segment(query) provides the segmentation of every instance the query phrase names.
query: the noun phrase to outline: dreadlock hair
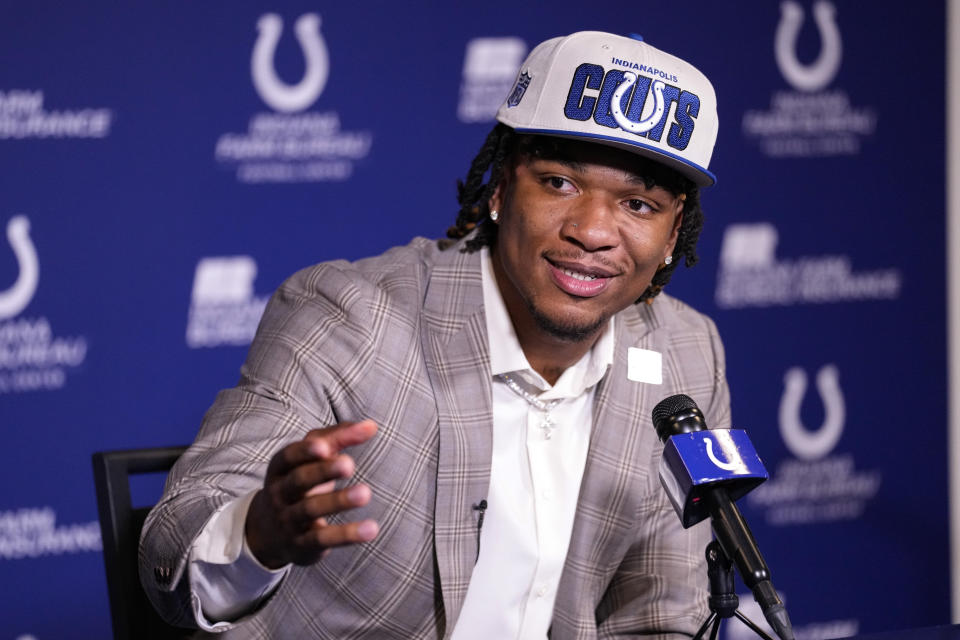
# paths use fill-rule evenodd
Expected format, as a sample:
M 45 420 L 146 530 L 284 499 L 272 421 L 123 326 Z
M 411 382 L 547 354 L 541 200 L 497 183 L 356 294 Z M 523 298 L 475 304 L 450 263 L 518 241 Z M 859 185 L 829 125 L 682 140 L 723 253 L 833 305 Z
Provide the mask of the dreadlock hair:
M 517 136 L 511 128 L 499 122 L 490 132 L 480 150 L 472 162 L 466 179 L 457 181 L 458 202 L 460 206 L 455 225 L 448 228 L 447 237 L 453 240 L 445 242 L 443 248 L 450 246 L 457 240 L 466 236 L 479 226 L 476 234 L 465 242 L 463 250 L 472 253 L 485 246 L 492 246 L 495 242 L 498 226 L 489 222 L 489 201 L 502 177 L 505 165 L 512 159 L 514 143 Z M 483 179 L 489 172 L 489 178 L 485 184 Z
M 501 180 L 505 169 L 516 158 L 524 155 L 543 158 L 566 158 L 565 147 L 570 141 L 559 137 L 518 134 L 505 124 L 498 123 L 490 132 L 479 152 L 472 162 L 465 180 L 457 182 L 458 202 L 460 206 L 455 225 L 447 229 L 448 239 L 441 241 L 441 248 L 445 249 L 475 231 L 464 243 L 462 251 L 474 252 L 485 246 L 494 246 L 499 227 L 489 221 L 489 201 Z M 661 264 L 647 288 L 636 302 L 644 301 L 649 304 L 664 288 L 682 259 L 689 268 L 697 263 L 696 245 L 703 226 L 704 218 L 700 203 L 699 188 L 689 179 L 669 167 L 641 156 L 637 156 L 637 171 L 642 177 L 647 190 L 659 185 L 676 196 L 684 195 L 683 217 L 670 265 Z

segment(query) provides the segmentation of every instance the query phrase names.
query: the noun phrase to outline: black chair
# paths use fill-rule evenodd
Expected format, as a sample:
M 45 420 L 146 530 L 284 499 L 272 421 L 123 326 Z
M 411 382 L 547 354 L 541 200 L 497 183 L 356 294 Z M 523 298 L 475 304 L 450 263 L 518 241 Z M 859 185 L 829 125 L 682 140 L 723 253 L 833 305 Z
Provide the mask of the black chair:
M 197 632 L 171 626 L 165 623 L 154 610 L 141 587 L 138 575 L 138 548 L 140 533 L 151 506 L 133 508 L 129 480 L 130 475 L 168 471 L 187 447 L 168 447 L 133 450 L 123 450 L 94 453 L 92 458 L 109 598 L 115 640 L 162 640 L 186 638 Z

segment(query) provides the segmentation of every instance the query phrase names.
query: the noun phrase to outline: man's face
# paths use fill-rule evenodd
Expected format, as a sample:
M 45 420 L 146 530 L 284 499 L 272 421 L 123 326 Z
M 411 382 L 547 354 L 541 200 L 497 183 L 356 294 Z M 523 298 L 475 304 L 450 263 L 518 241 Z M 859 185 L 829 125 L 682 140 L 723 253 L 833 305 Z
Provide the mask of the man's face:
M 683 200 L 661 187 L 647 188 L 637 171 L 636 155 L 590 143 L 564 142 L 562 159 L 520 155 L 506 173 L 489 205 L 500 212 L 498 237 L 492 255 L 499 288 L 522 343 L 525 335 L 573 341 L 593 339 L 611 316 L 635 302 L 646 289 L 659 265 L 672 253 L 680 225 Z

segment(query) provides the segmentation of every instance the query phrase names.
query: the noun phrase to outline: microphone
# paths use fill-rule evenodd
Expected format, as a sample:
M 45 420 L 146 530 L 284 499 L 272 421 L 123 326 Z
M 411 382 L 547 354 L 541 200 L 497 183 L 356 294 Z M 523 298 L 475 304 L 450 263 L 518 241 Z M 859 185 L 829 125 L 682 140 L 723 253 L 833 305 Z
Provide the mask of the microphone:
M 708 430 L 702 413 L 692 399 L 680 393 L 663 400 L 653 410 L 653 422 L 659 438 L 665 445 L 660 471 L 661 481 L 683 524 L 687 528 L 709 516 L 718 541 L 726 554 L 735 564 L 745 584 L 750 588 L 768 623 L 781 640 L 793 640 L 794 636 L 785 607 L 773 587 L 769 570 L 746 522 L 734 501 L 769 477 L 744 431 L 737 430 Z M 726 461 L 720 460 L 713 452 L 714 445 L 723 452 Z

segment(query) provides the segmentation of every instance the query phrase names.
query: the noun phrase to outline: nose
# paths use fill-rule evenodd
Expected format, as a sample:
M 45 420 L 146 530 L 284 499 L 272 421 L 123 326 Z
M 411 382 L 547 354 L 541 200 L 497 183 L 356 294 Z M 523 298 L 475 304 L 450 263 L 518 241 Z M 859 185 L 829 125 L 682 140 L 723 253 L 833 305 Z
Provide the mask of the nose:
M 561 231 L 565 239 L 576 244 L 586 251 L 599 251 L 616 247 L 619 241 L 619 235 L 615 213 L 603 199 L 598 197 L 582 197 L 573 205 L 566 215 Z

